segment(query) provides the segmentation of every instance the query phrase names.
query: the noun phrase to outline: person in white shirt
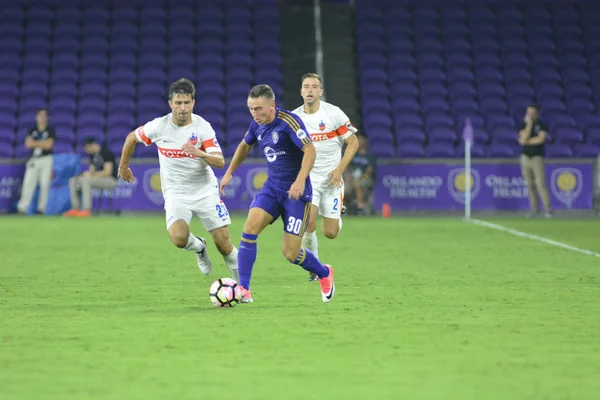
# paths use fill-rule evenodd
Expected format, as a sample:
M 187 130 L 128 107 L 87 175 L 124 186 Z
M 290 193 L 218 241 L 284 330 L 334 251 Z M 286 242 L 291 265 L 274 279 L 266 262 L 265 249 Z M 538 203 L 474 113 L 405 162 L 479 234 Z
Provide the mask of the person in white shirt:
M 323 93 L 322 79 L 317 73 L 308 73 L 302 76 L 301 94 L 305 104 L 292 111 L 302 119 L 317 151 L 316 161 L 310 175 L 313 191 L 313 196 L 309 224 L 303 237 L 302 246 L 307 248 L 318 256 L 318 241 L 316 233 L 316 224 L 317 212 L 322 218 L 322 231 L 325 237 L 332 239 L 336 238 L 342 226 L 341 214 L 342 214 L 344 186 L 342 175 L 358 150 L 358 141 L 355 135 L 357 131 L 345 113 L 338 107 L 321 100 Z M 318 280 L 314 274 L 310 274 L 309 281 Z M 342 158 L 342 149 L 345 143 L 347 147 Z
M 210 124 L 200 116 L 192 113 L 195 102 L 195 86 L 190 80 L 183 78 L 171 84 L 169 91 L 169 104 L 172 110 L 170 114 L 153 120 L 129 133 L 124 144 L 118 170 L 119 177 L 128 182 L 134 182 L 134 176 L 129 166 L 129 161 L 137 143 L 144 143 L 147 147 L 155 143 L 158 149 L 162 193 L 165 201 L 166 225 L 172 243 L 179 248 L 196 252 L 198 265 L 202 273 L 208 275 L 212 269 L 212 264 L 208 256 L 205 240 L 190 233 L 189 226 L 193 216 L 199 217 L 207 231 L 211 232 L 214 242 L 234 280 L 239 281 L 237 262 L 237 250 L 233 245 L 229 237 L 228 226 L 231 222 L 227 208 L 220 197 L 217 179 L 211 167 L 224 168 L 225 161 L 214 131 Z

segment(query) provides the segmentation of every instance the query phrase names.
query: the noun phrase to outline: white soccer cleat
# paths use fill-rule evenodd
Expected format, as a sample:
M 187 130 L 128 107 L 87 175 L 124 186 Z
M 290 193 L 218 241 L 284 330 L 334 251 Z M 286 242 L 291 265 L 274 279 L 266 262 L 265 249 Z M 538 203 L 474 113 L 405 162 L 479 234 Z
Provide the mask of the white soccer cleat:
M 205 246 L 203 250 L 199 252 L 196 252 L 198 266 L 201 272 L 205 275 L 209 275 L 212 270 L 212 264 L 209 258 L 208 254 L 205 240 L 203 238 L 197 237 Z

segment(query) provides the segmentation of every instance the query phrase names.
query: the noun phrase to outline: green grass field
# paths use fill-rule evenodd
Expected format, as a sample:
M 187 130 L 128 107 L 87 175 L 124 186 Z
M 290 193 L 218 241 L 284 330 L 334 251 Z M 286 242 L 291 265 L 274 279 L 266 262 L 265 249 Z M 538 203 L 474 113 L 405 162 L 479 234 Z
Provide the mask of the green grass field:
M 0 223 L 0 399 L 12 399 L 284 399 L 598 399 L 600 387 L 600 259 L 450 218 L 346 218 L 341 236 L 333 242 L 320 237 L 321 258 L 336 268 L 337 295 L 331 304 L 322 304 L 318 283 L 307 281 L 307 273 L 282 258 L 280 222 L 261 235 L 252 288 L 255 303 L 230 309 L 214 309 L 207 296 L 211 280 L 228 275 L 212 243 L 209 248 L 215 266 L 211 278 L 200 275 L 193 254 L 175 249 L 168 241 L 162 216 L 142 217 L 100 217 L 87 220 L 2 217 Z M 600 253 L 600 224 L 596 221 L 491 220 L 506 226 Z M 230 230 L 236 246 L 239 240 L 243 219 L 236 217 Z M 194 233 L 204 233 L 200 223 L 193 222 Z

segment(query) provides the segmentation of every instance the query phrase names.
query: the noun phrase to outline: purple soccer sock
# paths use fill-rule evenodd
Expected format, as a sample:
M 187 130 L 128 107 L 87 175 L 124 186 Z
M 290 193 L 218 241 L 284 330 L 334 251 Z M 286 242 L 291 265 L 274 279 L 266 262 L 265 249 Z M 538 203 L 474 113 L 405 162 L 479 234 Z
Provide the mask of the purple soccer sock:
M 297 257 L 292 263 L 297 264 L 303 268 L 308 271 L 316 274 L 319 278 L 323 278 L 329 276 L 329 269 L 323 265 L 319 259 L 309 250 L 305 248 L 301 248 Z
M 253 268 L 257 255 L 257 235 L 242 233 L 242 236 L 238 250 L 238 268 L 240 279 L 240 285 L 250 291 L 250 282 Z

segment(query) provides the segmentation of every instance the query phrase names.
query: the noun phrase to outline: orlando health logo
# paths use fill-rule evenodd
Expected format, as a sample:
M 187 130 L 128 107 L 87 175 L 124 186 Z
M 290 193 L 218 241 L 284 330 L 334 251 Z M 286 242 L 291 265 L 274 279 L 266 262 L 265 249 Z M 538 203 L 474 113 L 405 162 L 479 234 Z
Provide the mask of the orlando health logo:
M 153 168 L 145 171 L 143 177 L 143 189 L 145 194 L 150 201 L 156 205 L 160 205 L 164 204 L 164 199 L 162 193 L 162 188 L 159 168 Z
M 471 190 L 471 200 L 475 199 L 480 190 L 480 176 L 478 171 L 474 169 L 471 169 L 471 173 L 468 177 L 464 168 L 456 168 L 449 171 L 447 182 L 449 193 L 455 201 L 464 204 L 465 202 L 465 193 L 469 187 Z
M 582 191 L 583 179 L 581 170 L 576 168 L 566 167 L 564 168 L 557 168 L 552 171 L 550 180 L 551 186 L 551 191 L 556 198 L 568 208 L 572 208 L 573 202 L 578 198 Z

